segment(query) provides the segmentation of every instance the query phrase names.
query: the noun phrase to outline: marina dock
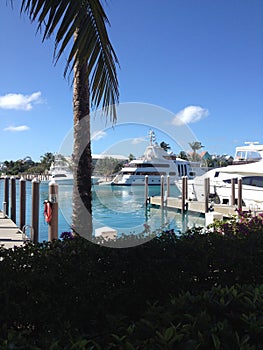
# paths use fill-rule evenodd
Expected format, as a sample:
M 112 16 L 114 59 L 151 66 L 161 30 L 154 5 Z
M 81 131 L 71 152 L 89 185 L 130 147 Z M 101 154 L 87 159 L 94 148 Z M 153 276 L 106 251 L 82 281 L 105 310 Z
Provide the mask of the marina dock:
M 205 216 L 206 210 L 206 205 L 205 201 L 201 202 L 202 201 L 192 201 L 186 200 L 185 203 L 185 211 L 187 211 L 193 213 L 204 214 Z M 237 214 L 236 207 L 236 206 L 227 205 L 221 204 L 213 204 L 213 212 L 220 214 L 224 217 L 229 217 Z M 178 210 L 182 210 L 182 198 L 168 197 L 164 204 L 165 207 L 168 208 Z M 155 197 L 150 197 L 150 204 L 154 206 L 158 206 L 161 207 L 162 205 L 162 200 L 161 196 L 153 196 Z M 243 208 L 246 209 L 247 211 L 247 208 Z
M 2 211 L 0 211 L 0 246 L 4 246 L 4 248 L 13 248 L 16 246 L 20 246 L 24 244 L 27 239 L 26 235 L 22 232 L 19 228 L 11 219 L 4 215 Z
M 164 180 L 161 176 L 161 196 L 148 197 L 147 181 L 146 184 L 145 198 L 147 198 L 146 202 L 150 204 L 151 206 L 161 208 L 161 210 L 166 209 L 170 209 L 175 210 L 183 214 L 187 213 L 201 215 L 205 218 L 205 227 L 213 223 L 215 219 L 223 220 L 235 216 L 237 216 L 239 211 L 246 212 L 250 211 L 255 215 L 262 212 L 262 209 L 255 205 L 250 205 L 249 207 L 242 205 L 244 204 L 242 196 L 242 179 L 238 178 L 237 189 L 235 187 L 235 181 L 231 181 L 231 191 L 227 199 L 226 203 L 217 204 L 214 200 L 213 196 L 210 197 L 210 178 L 204 178 L 204 182 L 203 199 L 199 200 L 189 200 L 188 195 L 188 177 L 183 175 L 182 180 L 181 197 L 170 197 L 170 189 L 168 185 L 165 192 L 164 184 Z M 237 197 L 235 196 L 237 191 Z

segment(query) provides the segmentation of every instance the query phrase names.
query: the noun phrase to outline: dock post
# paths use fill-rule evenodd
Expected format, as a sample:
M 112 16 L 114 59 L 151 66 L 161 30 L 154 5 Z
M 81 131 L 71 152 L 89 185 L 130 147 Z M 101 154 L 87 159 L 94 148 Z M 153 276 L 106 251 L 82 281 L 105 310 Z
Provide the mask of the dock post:
M 16 179 L 13 175 L 10 180 L 10 205 L 11 217 L 10 217 L 13 222 L 16 223 Z
M 39 239 L 39 184 L 40 184 L 37 178 L 34 178 L 32 181 L 32 223 L 31 225 L 33 229 L 33 237 L 32 239 L 34 244 L 38 243 Z
M 148 175 L 146 175 L 145 178 L 145 204 L 147 207 L 148 201 Z
M 25 225 L 26 209 L 26 180 L 22 177 L 21 176 L 20 183 L 20 229 L 22 230 Z
M 186 203 L 186 196 L 185 198 L 186 192 L 186 185 L 185 178 L 183 175 L 182 180 L 182 196 L 181 211 L 182 215 L 185 211 Z
M 48 241 L 51 241 L 55 239 L 58 239 L 58 184 L 53 180 L 51 180 L 49 184 L 49 200 L 52 204 L 52 216 L 51 221 L 48 226 Z
M 7 208 L 6 203 L 7 202 L 3 202 L 3 214 L 4 218 L 7 216 L 6 211 L 6 206 Z
M 161 206 L 163 209 L 164 203 L 164 175 L 161 175 Z
M 242 210 L 242 178 L 238 178 L 238 210 Z
M 232 178 L 231 181 L 231 206 L 234 206 L 235 204 L 235 178 Z
M 170 175 L 167 175 L 167 197 L 170 197 Z
M 205 213 L 208 213 L 209 196 L 210 188 L 210 180 L 209 178 L 205 178 L 204 183 L 204 189 L 205 205 Z
M 7 175 L 4 180 L 4 199 L 6 211 L 6 216 L 10 215 L 9 214 L 9 178 Z
M 185 198 L 187 201 L 188 197 L 188 178 L 189 177 L 185 176 Z

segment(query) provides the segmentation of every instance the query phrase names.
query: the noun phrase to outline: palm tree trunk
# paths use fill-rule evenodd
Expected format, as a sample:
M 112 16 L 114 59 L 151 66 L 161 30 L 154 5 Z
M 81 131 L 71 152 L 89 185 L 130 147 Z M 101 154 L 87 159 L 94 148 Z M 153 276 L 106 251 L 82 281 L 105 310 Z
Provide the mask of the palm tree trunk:
M 88 239 L 91 239 L 92 235 L 92 202 L 91 183 L 92 163 L 90 139 L 90 114 L 89 91 L 89 86 L 87 80 L 87 65 L 80 66 L 77 64 L 74 70 L 73 104 L 74 116 L 74 134 L 73 157 L 73 173 L 74 177 L 73 194 L 72 228 L 75 232 Z

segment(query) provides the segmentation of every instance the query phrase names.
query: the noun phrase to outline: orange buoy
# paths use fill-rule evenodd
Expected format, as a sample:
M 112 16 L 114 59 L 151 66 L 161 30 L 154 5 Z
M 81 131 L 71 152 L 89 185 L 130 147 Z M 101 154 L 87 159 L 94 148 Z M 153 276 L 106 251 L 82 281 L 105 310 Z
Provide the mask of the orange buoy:
M 48 223 L 50 223 L 52 218 L 52 203 L 50 201 L 46 200 L 44 202 L 44 213 L 45 221 Z

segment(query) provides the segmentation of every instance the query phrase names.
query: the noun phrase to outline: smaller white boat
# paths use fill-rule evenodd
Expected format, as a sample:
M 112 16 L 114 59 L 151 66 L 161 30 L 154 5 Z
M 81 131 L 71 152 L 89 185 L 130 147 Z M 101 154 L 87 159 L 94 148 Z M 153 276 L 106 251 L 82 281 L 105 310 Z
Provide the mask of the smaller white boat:
M 64 157 L 56 154 L 55 159 L 50 168 L 49 173 L 51 175 L 49 180 L 53 179 L 60 184 L 72 184 L 73 186 L 73 171 L 72 173 L 70 162 Z M 91 176 L 92 185 L 98 185 L 101 178 L 97 176 Z
M 60 184 L 62 183 L 65 184 L 73 184 L 73 173 L 71 169 L 70 164 L 65 157 L 58 155 L 56 155 L 54 161 L 51 165 L 49 172 L 50 176 L 51 174 L 50 180 L 54 179 L 54 180 Z

